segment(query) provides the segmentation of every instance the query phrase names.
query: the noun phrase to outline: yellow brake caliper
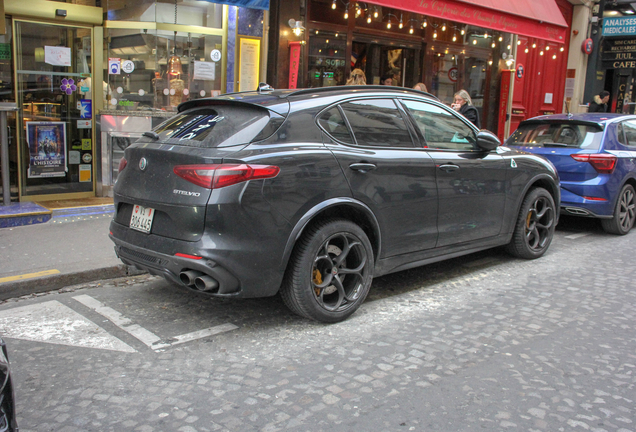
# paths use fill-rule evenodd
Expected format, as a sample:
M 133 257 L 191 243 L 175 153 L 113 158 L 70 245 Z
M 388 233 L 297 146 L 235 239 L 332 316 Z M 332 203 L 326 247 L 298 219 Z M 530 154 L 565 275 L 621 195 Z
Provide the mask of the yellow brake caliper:
M 321 273 L 318 269 L 314 269 L 313 272 L 313 281 L 316 285 L 320 285 L 323 282 Z M 316 296 L 320 296 L 320 289 L 317 287 L 314 288 L 316 295 Z

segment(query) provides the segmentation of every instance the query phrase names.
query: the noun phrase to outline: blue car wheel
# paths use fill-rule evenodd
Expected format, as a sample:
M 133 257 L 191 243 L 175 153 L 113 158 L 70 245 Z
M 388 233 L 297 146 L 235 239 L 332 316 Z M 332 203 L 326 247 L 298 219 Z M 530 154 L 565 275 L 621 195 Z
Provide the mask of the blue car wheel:
M 611 219 L 602 219 L 601 221 L 603 229 L 607 232 L 612 234 L 623 235 L 627 234 L 631 229 L 633 227 L 636 216 L 635 209 L 635 193 L 634 189 L 631 185 L 626 184 L 621 191 L 616 204 L 613 216 Z

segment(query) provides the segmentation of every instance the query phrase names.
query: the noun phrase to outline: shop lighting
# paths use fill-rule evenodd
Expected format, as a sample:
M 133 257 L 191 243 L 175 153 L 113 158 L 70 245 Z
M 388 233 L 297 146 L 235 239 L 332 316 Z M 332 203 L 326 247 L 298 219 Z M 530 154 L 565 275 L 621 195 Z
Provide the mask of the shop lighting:
M 490 37 L 489 36 L 487 32 L 485 32 L 483 37 L 486 38 Z
M 460 33 L 462 36 L 465 35 L 465 29 L 461 29 Z
M 514 65 L 515 61 L 516 60 L 512 57 L 507 57 L 507 60 L 506 58 L 505 62 L 508 68 L 510 68 Z
M 557 57 L 557 56 L 555 53 L 552 57 L 552 59 L 556 59 Z
M 414 32 L 413 24 L 412 26 L 411 24 L 409 31 L 410 34 L 413 34 Z
M 533 49 L 536 48 L 536 43 L 533 43 L 532 46 Z
M 493 63 L 492 59 L 491 61 L 490 59 L 488 62 L 489 65 L 492 65 Z
M 563 52 L 564 51 L 564 47 L 561 47 L 560 50 L 560 52 Z
M 334 11 L 335 10 L 337 6 L 336 1 L 337 0 L 334 0 L 331 7 Z
M 443 24 L 441 29 L 443 30 L 441 31 L 446 31 L 446 24 L 445 23 Z
M 402 29 L 403 27 L 403 18 L 401 13 L 400 18 L 399 25 L 399 29 Z
M 428 24 L 426 19 L 424 19 L 422 23 L 422 27 L 425 28 L 426 28 Z
M 491 47 L 491 48 L 495 48 L 496 46 L 495 42 L 492 42 Z
M 379 15 L 377 8 L 376 6 L 374 9 L 373 17 L 377 19 Z
M 372 21 L 371 15 L 368 15 L 367 18 L 367 20 L 366 20 L 369 25 Z
M 547 51 L 551 48 L 548 46 L 546 46 L 545 49 Z
M 339 33 L 336 32 L 334 37 L 337 38 L 338 38 Z
M 360 7 L 358 6 L 360 5 L 356 5 L 356 9 L 355 16 L 357 18 L 361 15 L 362 11 Z
M 511 48 L 511 45 L 508 45 L 507 47 L 507 51 L 508 49 L 510 52 Z
M 344 19 L 347 20 L 349 17 L 348 11 L 345 11 L 344 15 Z
M 475 45 L 477 44 L 477 40 L 475 39 L 473 39 L 473 43 L 472 41 L 473 45 Z
M 316 30 L 315 33 L 317 36 L 319 34 L 319 30 Z
M 437 31 L 435 30 L 433 34 L 433 38 L 436 39 L 437 37 Z
M 542 51 L 544 50 L 540 51 L 540 55 L 543 56 L 544 55 L 544 51 Z
M 529 50 L 527 47 L 525 50 L 525 53 L 528 53 L 529 51 Z
M 387 29 L 391 29 L 391 22 L 389 22 L 391 21 L 387 22 Z
M 329 44 L 329 39 L 326 39 L 325 43 L 328 44 Z
M 501 36 L 499 36 L 498 41 L 501 42 L 503 41 L 503 37 Z
M 288 22 L 289 25 L 292 30 L 292 31 L 296 36 L 300 36 L 301 34 L 305 29 L 302 24 L 304 23 L 301 21 L 296 21 L 295 19 L 291 18 Z
M 454 32 L 452 39 L 453 42 L 456 42 L 457 38 L 455 33 Z
M 521 40 L 518 40 L 517 43 L 517 45 L 521 45 Z

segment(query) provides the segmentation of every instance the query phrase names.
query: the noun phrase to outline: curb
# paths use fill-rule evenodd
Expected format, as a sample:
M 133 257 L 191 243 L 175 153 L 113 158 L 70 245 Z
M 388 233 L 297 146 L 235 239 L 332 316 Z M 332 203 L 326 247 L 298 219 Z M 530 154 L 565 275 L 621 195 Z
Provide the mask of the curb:
M 147 273 L 132 266 L 121 264 L 118 265 L 64 274 L 59 274 L 38 278 L 13 282 L 7 282 L 0 284 L 0 300 L 5 300 L 19 297 L 31 294 L 40 293 L 55 290 L 69 286 L 100 280 L 139 275 Z

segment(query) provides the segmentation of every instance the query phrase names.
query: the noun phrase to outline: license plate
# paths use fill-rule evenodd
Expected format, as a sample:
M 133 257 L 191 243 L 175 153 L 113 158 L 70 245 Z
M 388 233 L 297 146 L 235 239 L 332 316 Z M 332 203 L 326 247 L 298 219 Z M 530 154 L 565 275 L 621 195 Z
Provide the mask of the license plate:
M 139 205 L 134 205 L 130 222 L 130 228 L 143 232 L 150 233 L 151 228 L 155 210 L 151 208 L 146 208 Z

